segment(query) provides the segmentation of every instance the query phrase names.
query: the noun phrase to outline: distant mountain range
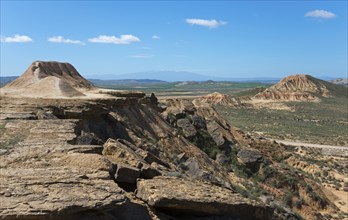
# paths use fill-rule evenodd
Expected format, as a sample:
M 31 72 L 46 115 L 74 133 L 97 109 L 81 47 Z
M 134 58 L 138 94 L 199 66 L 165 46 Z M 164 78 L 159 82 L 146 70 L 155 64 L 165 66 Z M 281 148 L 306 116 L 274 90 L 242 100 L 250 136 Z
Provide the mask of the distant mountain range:
M 8 83 L 16 79 L 17 78 L 19 77 L 17 76 L 6 76 L 4 77 L 0 77 L 0 85 L 3 85 Z
M 184 71 L 148 71 L 144 72 L 141 72 L 131 73 L 116 75 L 112 74 L 104 75 L 93 75 L 87 78 L 94 78 L 104 80 L 115 80 L 134 79 L 138 80 L 145 79 L 153 79 L 170 82 L 181 81 L 203 81 L 210 80 L 212 77 Z
M 147 84 L 159 84 L 168 83 L 168 82 L 160 80 L 152 79 L 128 79 L 110 80 L 92 79 L 87 79 L 90 81 L 94 84 L 97 85 L 107 85 L 107 84 L 112 85 L 116 85 L 125 84 L 130 85 Z
M 139 80 L 146 79 L 154 79 L 162 81 L 172 82 L 193 81 L 206 81 L 210 80 L 217 81 L 225 81 L 248 82 L 263 82 L 272 83 L 278 82 L 281 78 L 264 77 L 242 78 L 212 76 L 208 76 L 191 72 L 183 71 L 148 71 L 144 72 L 140 72 L 124 74 L 116 75 L 112 74 L 102 75 L 92 75 L 87 78 L 90 78 L 104 80 L 112 80 L 131 79 L 135 79 Z

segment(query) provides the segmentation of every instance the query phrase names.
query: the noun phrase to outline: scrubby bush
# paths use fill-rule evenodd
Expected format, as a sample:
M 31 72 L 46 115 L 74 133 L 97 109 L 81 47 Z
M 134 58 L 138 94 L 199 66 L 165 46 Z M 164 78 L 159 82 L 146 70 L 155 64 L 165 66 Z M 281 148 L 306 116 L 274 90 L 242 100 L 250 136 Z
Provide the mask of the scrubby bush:
M 219 151 L 219 149 L 216 144 L 215 142 L 206 130 L 202 129 L 198 129 L 197 132 L 197 133 L 194 137 L 190 138 L 190 142 L 198 147 L 207 154 L 210 158 L 215 159 L 216 159 L 216 156 Z
M 327 177 L 329 173 L 327 172 L 329 171 L 325 170 L 323 172 L 323 177 Z
M 311 186 L 310 185 L 306 185 L 305 188 L 305 192 L 308 194 L 312 192 L 313 190 Z
M 174 114 L 170 112 L 169 114 L 168 112 L 167 118 L 167 122 L 173 125 L 176 121 L 176 118 Z
M 264 174 L 265 179 L 271 178 L 275 176 L 277 176 L 275 175 L 279 172 L 272 166 L 269 166 L 265 167 L 263 171 L 263 176 Z
M 248 178 L 252 176 L 252 172 L 247 168 L 243 165 L 239 163 L 237 158 L 237 154 L 240 149 L 236 146 L 232 146 L 231 152 L 229 153 L 231 164 L 232 165 L 230 165 L 233 171 L 237 176 L 245 178 Z
M 283 199 L 284 204 L 290 207 L 292 204 L 292 195 L 293 194 L 289 193 L 288 194 L 287 193 Z
M 345 182 L 344 185 L 343 190 L 347 192 L 348 192 L 348 182 Z
M 297 200 L 295 204 L 296 208 L 300 209 L 304 203 L 304 201 L 301 197 L 301 199 Z

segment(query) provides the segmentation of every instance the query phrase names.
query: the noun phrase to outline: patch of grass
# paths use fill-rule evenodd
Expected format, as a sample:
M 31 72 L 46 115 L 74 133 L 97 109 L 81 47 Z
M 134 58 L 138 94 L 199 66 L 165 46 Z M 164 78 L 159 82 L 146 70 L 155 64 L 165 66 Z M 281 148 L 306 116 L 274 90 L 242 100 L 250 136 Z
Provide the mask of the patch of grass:
M 246 186 L 246 189 L 237 185 L 233 185 L 234 190 L 235 190 L 243 196 L 250 199 L 255 200 L 259 200 L 259 197 L 262 195 L 267 195 L 267 192 L 265 191 L 256 184 L 252 184 L 252 185 L 245 183 L 242 185 Z
M 0 149 L 10 149 L 12 148 L 20 142 L 24 140 L 24 135 L 20 134 L 16 134 L 7 140 L 2 142 L 0 142 Z
M 7 123 L 7 121 L 1 121 L 0 124 L 0 135 L 3 135 L 5 133 L 6 129 L 5 127 Z

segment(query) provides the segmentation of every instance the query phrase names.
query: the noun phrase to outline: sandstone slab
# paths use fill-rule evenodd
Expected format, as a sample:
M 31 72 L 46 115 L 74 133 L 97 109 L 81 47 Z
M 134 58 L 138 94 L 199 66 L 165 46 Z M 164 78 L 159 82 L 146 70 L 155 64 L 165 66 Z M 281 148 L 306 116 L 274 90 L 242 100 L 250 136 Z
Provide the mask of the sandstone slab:
M 195 128 L 190 122 L 188 119 L 184 118 L 182 119 L 177 120 L 177 126 L 182 129 L 184 136 L 188 138 L 191 137 L 195 136 L 197 133 L 196 129 Z
M 136 179 L 138 178 L 140 174 L 140 170 L 136 168 L 120 164 L 119 163 L 115 176 L 115 180 L 118 182 L 124 183 L 135 184 L 136 183 Z
M 263 162 L 263 158 L 262 154 L 258 151 L 254 149 L 250 149 L 244 148 L 239 151 L 237 155 L 238 161 L 245 165 L 245 166 L 249 168 L 253 171 L 257 171 L 261 162 Z
M 112 209 L 113 205 L 122 203 L 126 201 L 126 197 L 123 190 L 115 185 L 111 179 L 107 180 L 104 177 L 107 172 L 98 172 L 90 173 L 68 167 L 49 168 L 12 168 L 2 169 L 0 179 L 0 199 L 1 203 L 0 210 L 0 218 L 13 218 L 17 216 L 24 216 L 27 218 L 37 218 L 46 216 L 55 216 L 72 215 L 82 211 L 97 209 L 105 210 Z
M 179 213 L 187 215 L 206 216 L 217 216 L 234 217 L 247 220 L 256 219 L 271 219 L 273 211 L 270 207 L 262 205 L 254 201 L 244 198 L 228 189 L 220 187 L 204 182 L 187 179 L 180 179 L 172 177 L 157 177 L 150 180 L 139 180 L 137 184 L 137 191 L 136 196 L 146 202 L 151 206 L 169 213 Z

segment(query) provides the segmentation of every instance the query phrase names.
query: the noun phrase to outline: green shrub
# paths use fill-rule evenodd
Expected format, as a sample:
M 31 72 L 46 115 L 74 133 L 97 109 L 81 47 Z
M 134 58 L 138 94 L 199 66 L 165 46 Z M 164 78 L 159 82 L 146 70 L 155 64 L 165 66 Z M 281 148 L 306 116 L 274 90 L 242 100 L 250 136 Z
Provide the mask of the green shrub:
M 239 177 L 248 178 L 252 176 L 252 172 L 247 168 L 243 165 L 239 163 L 237 158 L 237 154 L 239 150 L 240 149 L 236 146 L 232 146 L 232 149 L 229 156 L 230 156 L 231 165 L 230 165 L 234 173 Z
M 207 154 L 210 158 L 215 159 L 216 159 L 216 156 L 219 151 L 219 150 L 215 142 L 206 130 L 202 129 L 198 129 L 197 132 L 197 134 L 193 137 L 188 140 L 193 144 L 198 147 Z
M 301 199 L 297 200 L 295 204 L 296 208 L 300 209 L 304 203 L 304 201 L 301 197 Z
M 311 199 L 316 202 L 322 207 L 320 208 L 324 208 L 327 204 L 327 201 L 326 201 L 318 195 L 313 191 L 308 194 Z
M 325 170 L 323 172 L 323 177 L 327 177 L 328 176 L 328 172 L 329 171 Z
M 17 134 L 15 135 L 8 140 L 3 142 L 0 142 L 0 149 L 9 149 L 13 147 L 19 143 L 20 142 L 24 140 L 24 135 L 20 134 Z
M 171 112 L 169 113 L 168 113 L 167 117 L 167 121 L 172 125 L 176 122 L 176 118 L 174 114 Z
M 6 122 L 4 123 L 1 122 L 0 127 L 0 133 L 1 135 L 4 134 L 6 130 L 5 125 L 6 127 Z
M 268 166 L 264 168 L 263 174 L 265 178 L 266 179 L 271 178 L 276 176 L 278 172 L 277 169 L 276 169 L 272 166 Z
M 305 190 L 306 193 L 308 194 L 312 192 L 313 190 L 311 186 L 310 185 L 306 185 Z
M 288 195 L 287 193 L 283 199 L 284 204 L 290 207 L 291 207 L 292 203 L 292 197 L 293 197 L 291 193 L 288 193 Z

